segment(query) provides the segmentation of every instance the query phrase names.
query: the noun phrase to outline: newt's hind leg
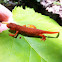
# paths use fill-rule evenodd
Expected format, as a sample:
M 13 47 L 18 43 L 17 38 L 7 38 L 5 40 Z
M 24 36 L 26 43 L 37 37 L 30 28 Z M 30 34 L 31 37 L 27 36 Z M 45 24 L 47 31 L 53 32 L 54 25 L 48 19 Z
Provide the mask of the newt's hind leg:
M 29 26 L 27 27 L 31 28 L 35 28 L 35 29 L 37 28 L 33 25 L 28 24 Z
M 17 30 L 15 34 L 11 34 L 11 33 L 8 35 L 14 37 L 15 36 L 19 33 L 18 32 Z
M 42 40 L 44 40 L 45 42 L 46 38 L 44 35 L 40 34 L 38 35 L 42 37 L 41 41 Z

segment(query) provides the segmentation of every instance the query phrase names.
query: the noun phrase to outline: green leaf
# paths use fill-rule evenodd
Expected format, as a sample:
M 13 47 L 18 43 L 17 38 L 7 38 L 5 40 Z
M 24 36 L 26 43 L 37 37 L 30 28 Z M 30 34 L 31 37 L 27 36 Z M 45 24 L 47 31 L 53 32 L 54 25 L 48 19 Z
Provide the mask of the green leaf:
M 46 38 L 46 41 L 44 42 L 40 40 L 42 39 L 38 38 L 28 37 L 20 35 L 19 35 L 17 38 L 15 38 L 11 37 L 7 34 L 10 33 L 8 30 L 4 31 L 1 33 L 0 34 L 0 62 L 62 62 L 62 28 L 52 19 L 47 16 L 41 14 L 36 12 L 32 9 L 26 7 L 26 9 L 24 9 L 21 7 L 15 7 L 13 11 L 12 10 L 14 20 L 19 24 L 22 25 L 27 24 L 25 25 L 30 24 L 35 25 L 37 28 L 38 29 L 52 31 L 58 31 L 59 29 L 60 34 L 58 38 Z M 47 36 L 51 36 L 55 37 L 58 35 L 56 34 L 50 34 Z M 20 36 L 23 38 L 19 39 Z M 43 34 L 46 35 L 48 34 Z

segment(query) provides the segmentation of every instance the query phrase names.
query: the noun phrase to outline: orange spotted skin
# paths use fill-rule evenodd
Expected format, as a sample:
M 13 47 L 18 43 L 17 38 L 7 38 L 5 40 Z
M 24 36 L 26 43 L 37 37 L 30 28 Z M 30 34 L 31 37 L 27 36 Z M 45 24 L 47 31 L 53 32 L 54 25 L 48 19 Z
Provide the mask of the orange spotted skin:
M 9 23 L 8 22 L 7 27 L 11 29 L 11 30 L 18 31 L 18 33 L 27 35 L 28 36 L 35 36 L 33 37 L 38 36 L 44 37 L 41 39 L 45 41 L 46 39 L 46 37 L 42 34 L 51 34 L 60 33 L 58 32 L 54 32 L 46 31 L 34 28 L 31 28 L 23 26 L 18 25 L 14 23 Z M 13 34 L 9 35 L 12 36 L 12 35 Z M 15 36 L 14 34 L 13 36 Z

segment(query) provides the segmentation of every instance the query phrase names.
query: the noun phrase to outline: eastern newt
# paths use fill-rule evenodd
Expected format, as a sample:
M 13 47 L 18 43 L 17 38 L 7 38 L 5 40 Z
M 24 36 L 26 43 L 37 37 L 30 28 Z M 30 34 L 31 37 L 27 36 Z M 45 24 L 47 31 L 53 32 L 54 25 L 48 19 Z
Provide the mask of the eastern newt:
M 18 25 L 14 23 L 8 23 L 7 26 L 9 28 L 12 30 L 16 31 L 16 33 L 15 34 L 11 34 L 11 32 L 9 35 L 14 37 L 15 36 L 19 33 L 22 34 L 24 34 L 28 36 L 35 36 L 33 37 L 38 36 L 43 37 L 40 39 L 45 41 L 46 40 L 46 36 L 42 35 L 45 34 L 51 34 L 60 33 L 58 32 L 54 32 L 46 31 L 38 29 L 35 29 L 37 28 L 33 25 L 29 25 L 29 27 L 26 27 L 26 25 L 22 26 Z M 31 28 L 32 27 L 34 28 Z

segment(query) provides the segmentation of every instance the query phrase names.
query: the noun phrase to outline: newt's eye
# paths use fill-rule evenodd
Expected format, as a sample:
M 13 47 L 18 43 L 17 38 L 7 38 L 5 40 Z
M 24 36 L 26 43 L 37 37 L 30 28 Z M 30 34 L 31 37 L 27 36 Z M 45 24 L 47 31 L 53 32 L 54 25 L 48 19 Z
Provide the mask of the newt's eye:
M 11 27 L 12 26 L 8 27 L 11 28 Z

